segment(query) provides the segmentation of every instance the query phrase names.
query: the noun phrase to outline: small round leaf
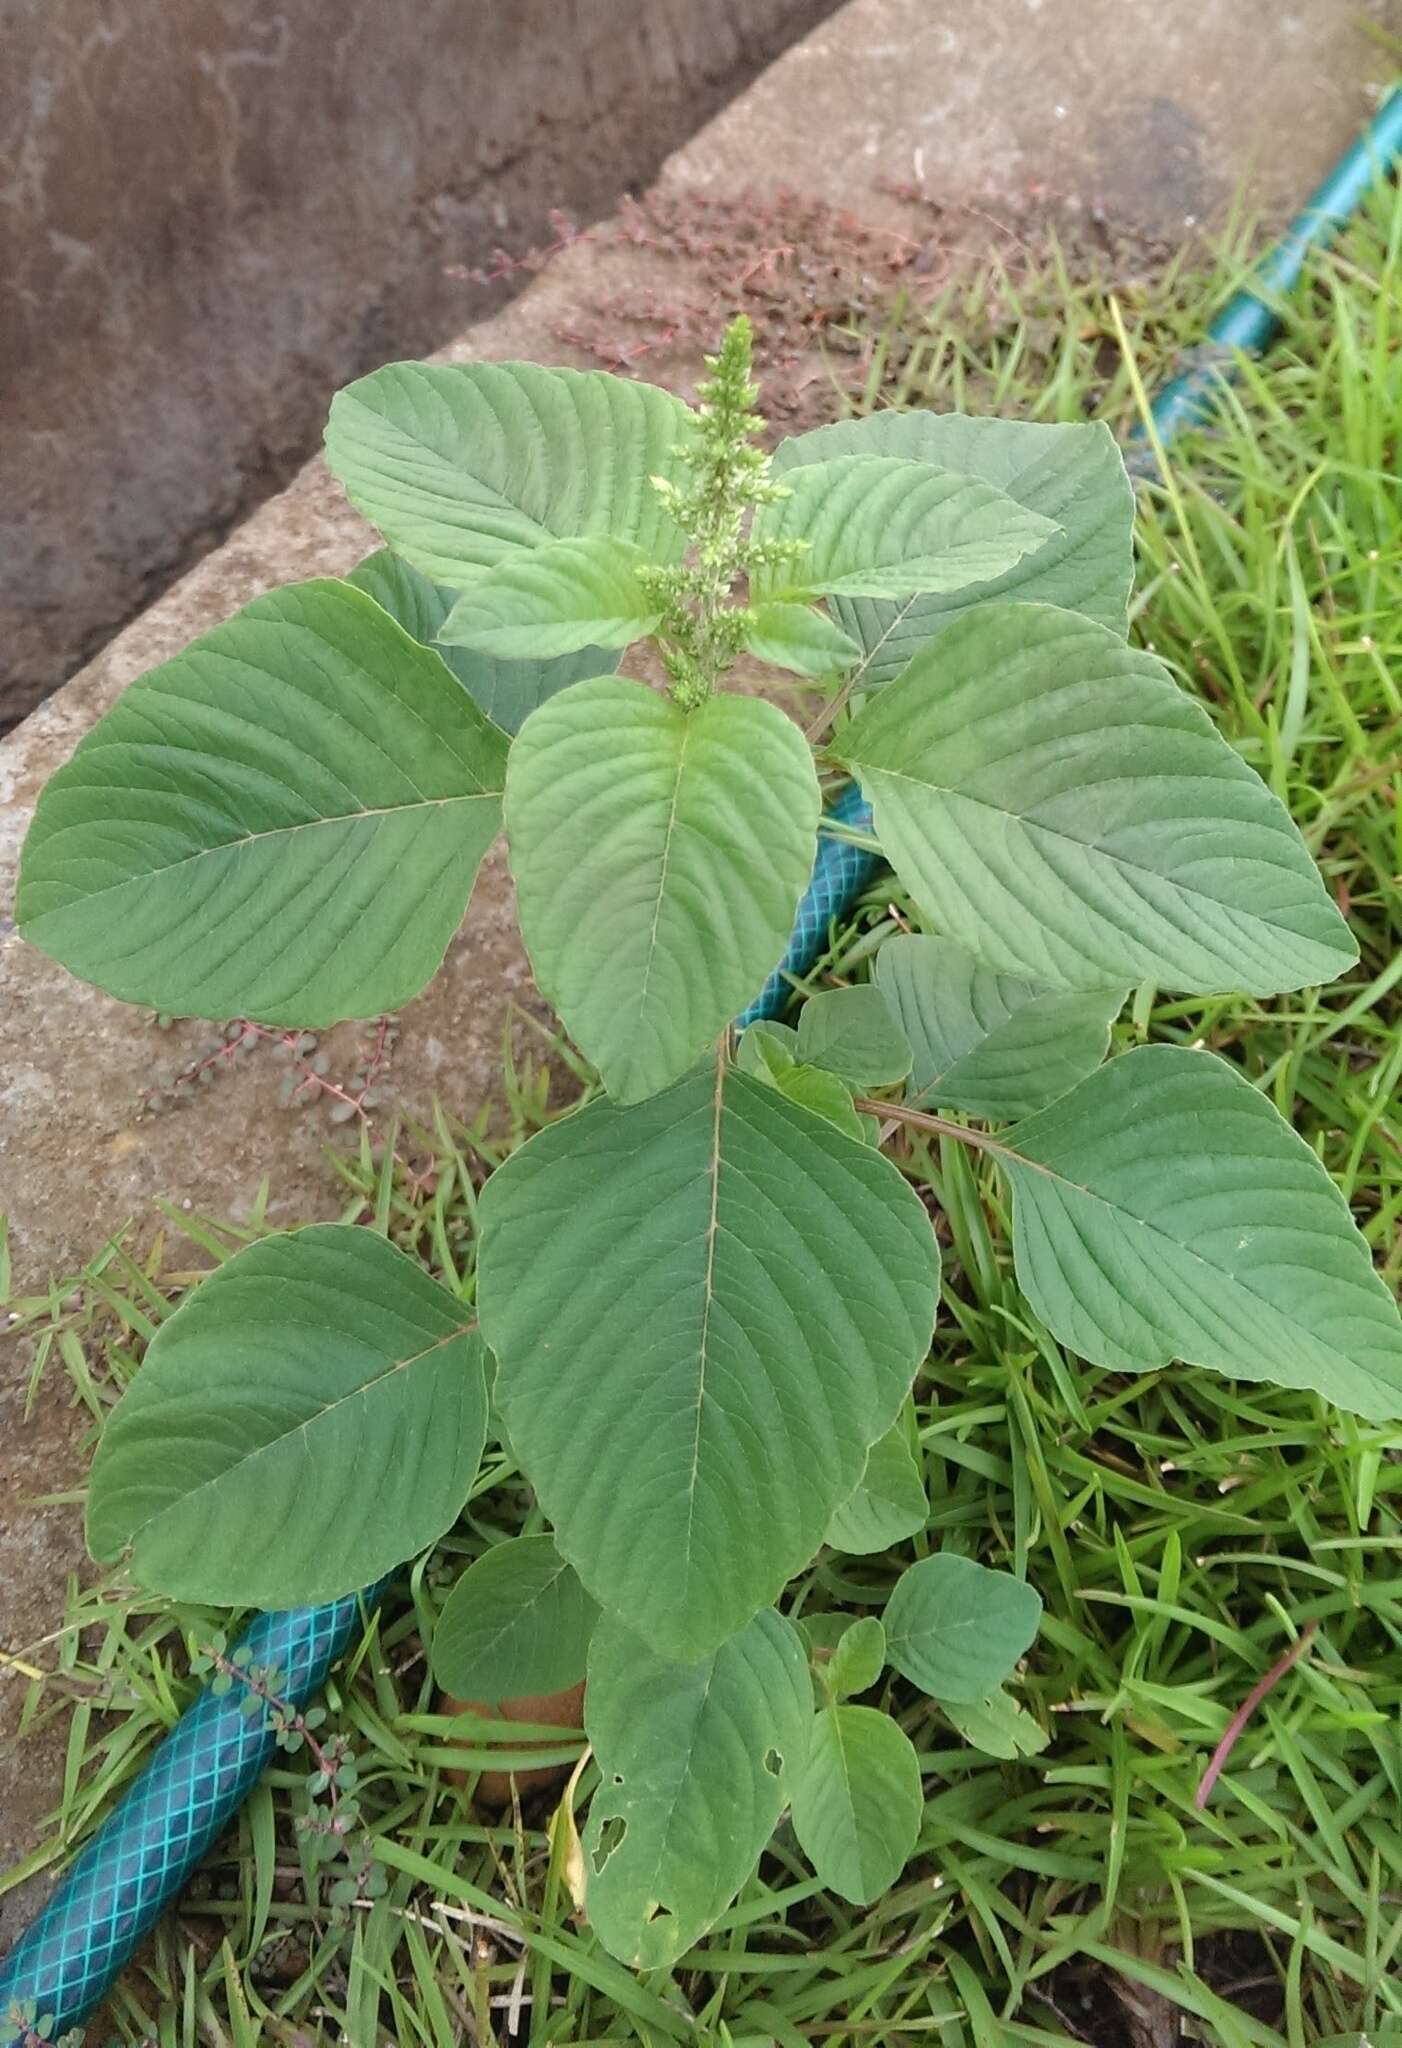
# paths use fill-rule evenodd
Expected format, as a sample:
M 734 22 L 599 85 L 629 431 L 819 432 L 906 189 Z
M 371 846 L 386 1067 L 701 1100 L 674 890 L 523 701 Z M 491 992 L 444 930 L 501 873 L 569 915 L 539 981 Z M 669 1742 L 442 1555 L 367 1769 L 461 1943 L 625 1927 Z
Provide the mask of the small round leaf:
M 953 1553 L 938 1553 L 911 1566 L 895 1585 L 885 1612 L 888 1653 L 893 1666 L 937 1701 L 974 1702 L 984 1699 L 1008 1676 L 1035 1636 L 1042 1607 L 1040 1596 L 1026 1582 Z

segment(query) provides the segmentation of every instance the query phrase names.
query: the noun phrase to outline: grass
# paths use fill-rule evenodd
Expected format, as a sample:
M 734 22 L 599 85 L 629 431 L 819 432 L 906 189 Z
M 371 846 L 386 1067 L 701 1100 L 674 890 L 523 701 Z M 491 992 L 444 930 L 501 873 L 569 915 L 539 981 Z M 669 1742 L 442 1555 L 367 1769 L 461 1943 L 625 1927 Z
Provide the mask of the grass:
M 820 1892 L 782 1829 L 756 1880 L 683 1968 L 638 1980 L 607 1958 L 571 1915 L 550 1803 L 494 1821 L 473 1814 L 445 1773 L 486 1761 L 494 1734 L 438 1715 L 421 1645 L 460 1560 L 531 1513 L 517 1475 L 499 1457 L 454 1536 L 408 1578 L 329 1688 L 330 1719 L 360 1754 L 362 1803 L 390 1886 L 337 1916 L 293 1831 L 305 1772 L 275 1768 L 111 2002 L 105 2033 L 166 2044 L 552 2042 L 908 2043 L 964 2048 L 1077 2042 L 1291 2048 L 1402 2034 L 1402 1429 L 1362 1425 L 1316 1400 L 1179 1368 L 1133 1379 L 1085 1368 L 1037 1328 L 1011 1282 L 1005 1199 L 983 1162 L 907 1135 L 904 1164 L 937 1202 L 951 1254 L 942 1326 L 914 1399 L 932 1510 L 917 1552 L 947 1540 L 1028 1574 L 1048 1603 L 1044 1628 L 1016 1691 L 1052 1737 L 1041 1756 L 1013 1767 L 958 1747 L 932 1707 L 897 1683 L 890 1699 L 921 1754 L 928 1796 L 918 1856 L 890 1895 L 864 1913 Z M 1143 492 L 1136 629 L 1289 804 L 1354 921 L 1363 960 L 1344 983 L 1270 1003 L 1164 1001 L 1141 989 L 1121 1033 L 1227 1050 L 1297 1124 L 1337 1176 L 1388 1278 L 1402 1274 L 1402 950 L 1402 492 L 1402 201 L 1381 202 L 1291 306 L 1282 342 L 1225 395 L 1216 425 L 1175 451 L 1169 481 Z M 1137 378 L 1152 386 L 1234 282 L 1233 258 L 1196 270 L 1185 261 L 1124 299 L 1133 375 L 1103 295 L 1052 258 L 959 288 L 959 303 L 893 314 L 862 339 L 863 400 L 1129 423 Z M 159 1608 L 108 1581 L 71 1590 L 64 1630 L 36 1648 L 28 1720 L 67 1723 L 67 1772 L 52 1835 L 8 1882 L 69 1853 L 191 1697 L 186 1648 L 224 1618 Z M 228 1228 L 170 1211 L 168 1230 L 139 1261 L 120 1243 L 39 1300 L 11 1304 L 99 1426 L 188 1269 L 240 1241 Z M 545 1065 L 505 1073 L 505 1121 L 408 1135 L 421 1174 L 407 1181 L 368 1146 L 342 1162 L 348 1213 L 370 1219 L 470 1290 L 475 1192 L 495 1156 L 550 1111 Z M 806 1606 L 861 1609 L 884 1600 L 901 1558 L 820 1558 L 796 1588 Z M 883 882 L 836 932 L 813 983 L 863 975 L 876 942 L 912 909 Z M 1204 1810 L 1195 1801 L 1214 1747 L 1252 1688 L 1308 1629 L 1312 1639 L 1248 1722 Z

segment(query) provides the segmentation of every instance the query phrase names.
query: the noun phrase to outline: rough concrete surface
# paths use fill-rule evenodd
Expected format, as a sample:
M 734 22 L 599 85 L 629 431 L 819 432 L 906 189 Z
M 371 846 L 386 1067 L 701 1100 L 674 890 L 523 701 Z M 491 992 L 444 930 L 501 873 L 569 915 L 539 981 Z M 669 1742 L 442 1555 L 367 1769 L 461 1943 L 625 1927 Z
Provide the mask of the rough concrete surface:
M 891 202 L 876 189 L 879 178 L 1003 200 L 1050 181 L 1074 201 L 1146 208 L 1161 227 L 1226 198 L 1240 172 L 1274 206 L 1299 198 L 1369 109 L 1365 88 L 1381 60 L 1356 32 L 1357 0 L 1320 0 L 1282 17 L 1263 0 L 1181 0 L 1172 9 L 1134 0 L 1023 0 L 950 9 L 924 0 L 853 0 L 667 164 L 661 183 L 673 195 L 784 185 L 878 217 Z M 138 1118 L 136 1093 L 159 1067 L 175 1066 L 205 1034 L 194 1025 L 161 1036 L 141 1016 L 81 987 L 12 937 L 0 942 L 0 1173 L 21 1286 L 90 1254 L 110 1231 L 161 1194 L 216 1214 L 237 1214 L 272 1164 L 275 1216 L 310 1218 L 336 1209 L 337 1193 L 319 1158 L 325 1122 L 276 1110 L 274 1068 L 258 1060 L 164 1118 Z M 9 908 L 16 854 L 37 789 L 128 681 L 274 583 L 349 568 L 371 539 L 314 462 L 0 746 L 0 908 Z M 397 1104 L 422 1110 L 433 1093 L 467 1111 L 491 1092 L 509 1004 L 534 1002 L 511 923 L 508 884 L 499 859 L 489 861 L 443 976 L 406 1011 L 388 1093 Z M 572 244 L 507 311 L 455 343 L 448 356 L 584 360 L 563 341 L 603 291 L 650 289 L 646 264 L 625 235 Z M 0 1512 L 0 1648 L 29 1643 L 58 1617 L 64 1576 L 81 1558 L 76 1514 Z M 76 1479 L 78 1426 L 54 1381 L 33 1427 L 19 1427 L 23 1363 L 14 1359 L 0 1373 L 0 1501 L 16 1502 Z M 32 1743 L 0 1770 L 0 1866 L 27 1847 L 53 1794 L 52 1757 Z M 647 355 L 646 372 L 686 390 L 697 372 L 695 350 L 681 345 Z M 13 1709 L 20 1687 L 0 1676 Z
M 835 0 L 420 0 L 416 7 L 352 0 L 0 0 L 0 389 L 6 426 L 0 445 L 0 728 L 23 715 L 241 513 L 284 481 L 315 444 L 328 389 L 388 357 L 423 353 L 502 303 L 511 285 L 470 279 L 495 248 L 548 240 L 550 208 L 586 221 L 606 212 L 767 59 L 831 8 Z

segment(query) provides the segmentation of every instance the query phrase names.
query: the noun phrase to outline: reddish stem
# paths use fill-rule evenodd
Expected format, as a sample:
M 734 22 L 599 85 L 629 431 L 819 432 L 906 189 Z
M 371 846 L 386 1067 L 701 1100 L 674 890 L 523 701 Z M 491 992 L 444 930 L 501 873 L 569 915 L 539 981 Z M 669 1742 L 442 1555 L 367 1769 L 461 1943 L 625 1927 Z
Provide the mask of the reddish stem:
M 1195 1793 L 1193 1804 L 1198 1811 L 1205 1809 L 1213 1788 L 1236 1744 L 1256 1710 L 1305 1652 L 1317 1629 L 1319 1622 L 1312 1620 L 1305 1625 L 1298 1637 L 1257 1683 L 1232 1718 Z

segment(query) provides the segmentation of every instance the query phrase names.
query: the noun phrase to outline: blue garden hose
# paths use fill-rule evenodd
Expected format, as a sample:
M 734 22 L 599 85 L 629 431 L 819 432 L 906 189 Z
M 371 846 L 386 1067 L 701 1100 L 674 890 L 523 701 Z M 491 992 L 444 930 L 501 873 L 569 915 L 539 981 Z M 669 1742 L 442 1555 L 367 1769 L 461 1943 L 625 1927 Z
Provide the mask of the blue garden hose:
M 1259 353 L 1270 343 L 1282 320 L 1280 300 L 1297 284 L 1309 253 L 1328 244 L 1374 186 L 1381 184 L 1402 154 L 1402 89 L 1392 90 L 1371 122 L 1319 186 L 1285 232 L 1255 267 L 1253 284 L 1237 292 L 1213 321 L 1185 369 L 1162 388 L 1149 409 L 1159 443 L 1167 443 L 1176 433 L 1209 417 L 1223 379 L 1240 353 Z M 1129 434 L 1130 468 L 1152 476 L 1156 465 L 1150 438 L 1142 425 Z
M 177 1897 L 216 1837 L 239 1809 L 274 1753 L 278 1737 L 266 1705 L 245 1714 L 246 1687 L 219 1695 L 206 1687 L 88 1842 L 38 1917 L 0 1965 L 0 2042 L 12 2007 L 28 2009 L 56 2035 L 80 2022 L 100 2002 L 162 1912 Z M 1402 94 L 1396 91 L 1257 269 L 1258 286 L 1238 292 L 1210 327 L 1202 357 L 1165 387 L 1151 409 L 1160 442 L 1206 416 L 1232 351 L 1264 348 L 1280 319 L 1270 300 L 1294 286 L 1309 251 L 1327 241 L 1402 153 Z M 362 1595 L 256 1618 L 241 1640 L 255 1665 L 277 1668 L 279 1697 L 301 1707 L 314 1695 L 389 1582 L 383 1581 Z M 823 836 L 785 957 L 736 1024 L 778 1015 L 824 948 L 833 919 L 845 911 L 879 870 L 880 857 L 843 839 Z M 831 805 L 830 819 L 856 830 L 871 830 L 871 812 L 855 784 L 848 784 Z M 1151 453 L 1137 429 L 1141 463 Z
M 80 1853 L 38 1916 L 0 1965 L 0 2042 L 10 2038 L 5 2021 L 13 2008 L 30 2009 L 34 2026 L 56 2035 L 76 2025 L 98 2004 L 165 1908 L 182 1890 L 211 1845 L 251 1792 L 277 1747 L 271 1707 L 262 1700 L 248 1713 L 249 1688 L 237 1684 L 221 1694 L 206 1686 Z M 241 1639 L 252 1666 L 275 1669 L 277 1697 L 299 1707 L 312 1699 L 389 1583 L 386 1579 L 360 1594 L 312 1607 L 258 1615 Z

